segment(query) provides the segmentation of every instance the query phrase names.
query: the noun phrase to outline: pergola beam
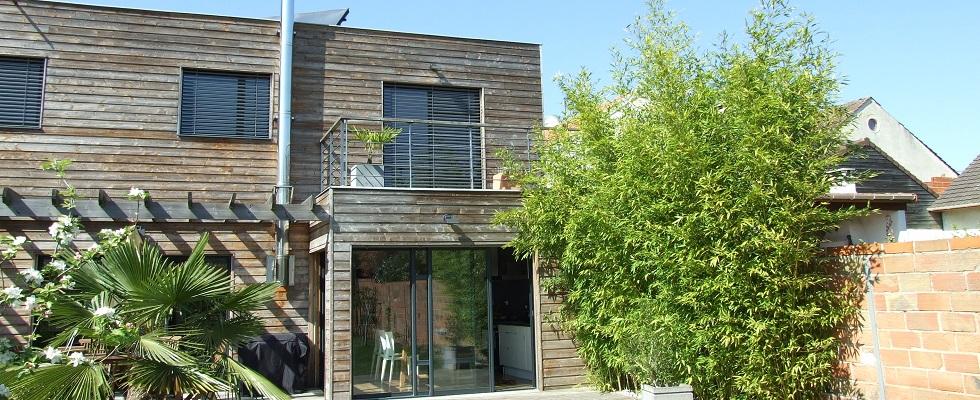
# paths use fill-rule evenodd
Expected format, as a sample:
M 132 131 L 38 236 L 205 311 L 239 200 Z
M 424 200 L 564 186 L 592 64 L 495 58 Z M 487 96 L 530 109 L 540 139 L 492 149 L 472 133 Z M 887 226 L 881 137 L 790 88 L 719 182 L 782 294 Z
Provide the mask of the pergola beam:
M 233 193 L 229 201 L 195 201 L 192 193 L 188 192 L 186 200 L 158 200 L 146 199 L 139 208 L 139 220 L 160 222 L 203 221 L 259 222 L 284 220 L 289 221 L 310 221 L 325 220 L 328 216 L 323 207 L 315 204 L 311 198 L 299 204 L 239 203 Z M 2 193 L 2 205 L 0 205 L 0 219 L 54 219 L 63 214 L 61 206 L 63 199 L 55 190 L 50 197 L 23 197 L 10 188 L 3 188 Z M 81 198 L 75 201 L 74 213 L 84 220 L 103 221 L 131 221 L 137 218 L 137 208 L 134 201 L 113 199 L 104 191 L 100 191 L 97 198 Z

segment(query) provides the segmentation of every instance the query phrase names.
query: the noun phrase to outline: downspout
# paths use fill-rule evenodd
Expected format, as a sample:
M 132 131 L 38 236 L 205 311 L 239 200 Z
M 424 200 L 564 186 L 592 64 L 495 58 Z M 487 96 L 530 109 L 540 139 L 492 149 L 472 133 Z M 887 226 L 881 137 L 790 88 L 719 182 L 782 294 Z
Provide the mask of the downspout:
M 278 171 L 275 192 L 276 204 L 289 204 L 292 196 L 292 187 L 289 182 L 291 142 L 291 123 L 292 119 L 291 104 L 292 70 L 294 27 L 294 0 L 281 0 L 281 7 L 279 92 L 278 103 L 279 108 L 278 119 L 279 123 L 278 138 Z M 288 238 L 288 222 L 283 220 L 277 220 L 275 232 L 276 236 L 276 262 L 270 267 L 274 270 L 266 272 L 273 280 L 289 285 L 287 242 Z

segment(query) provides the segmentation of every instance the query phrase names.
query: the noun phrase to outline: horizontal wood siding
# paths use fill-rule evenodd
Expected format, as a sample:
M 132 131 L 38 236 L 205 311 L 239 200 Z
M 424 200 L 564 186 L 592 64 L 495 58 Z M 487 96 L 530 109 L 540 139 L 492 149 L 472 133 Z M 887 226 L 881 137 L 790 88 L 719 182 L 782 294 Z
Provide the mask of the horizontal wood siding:
M 122 196 L 132 185 L 147 189 L 157 199 L 186 197 L 186 191 L 194 191 L 197 199 L 221 199 L 235 192 L 241 201 L 264 200 L 276 182 L 276 144 L 271 140 L 177 138 L 178 97 L 181 68 L 207 69 L 275 74 L 278 64 L 278 22 L 30 1 L 0 2 L 0 55 L 47 58 L 42 128 L 38 130 L 0 128 L 0 186 L 11 186 L 30 194 L 42 194 L 59 185 L 52 175 L 38 170 L 40 163 L 53 157 L 77 160 L 69 177 L 84 195 L 94 195 L 95 189 L 108 189 L 109 194 Z
M 540 363 L 538 370 L 541 376 L 540 387 L 544 390 L 549 390 L 569 388 L 586 383 L 586 372 L 584 364 L 577 354 L 577 348 L 571 336 L 560 329 L 558 322 L 558 316 L 563 298 L 560 294 L 544 292 L 540 286 L 540 282 L 552 276 L 554 272 L 553 264 L 536 259 L 535 266 L 535 292 L 539 318 L 536 320 L 540 350 Z
M 485 123 L 527 126 L 539 125 L 542 117 L 539 45 L 452 38 L 351 28 L 297 24 L 294 61 L 293 141 L 291 166 L 293 173 L 291 179 L 299 198 L 320 193 L 320 154 L 319 139 L 339 117 L 378 118 L 382 117 L 382 91 L 384 82 L 438 86 L 451 86 L 483 89 L 483 118 Z M 519 148 L 526 145 L 526 131 L 488 128 L 485 134 L 486 154 L 491 157 L 501 148 Z M 500 167 L 492 161 L 486 170 L 492 174 Z
M 917 195 L 917 201 L 906 206 L 906 217 L 907 227 L 911 229 L 941 229 L 941 224 L 939 214 L 931 214 L 927 210 L 937 198 L 927 188 L 875 147 L 867 144 L 861 148 L 859 153 L 849 157 L 840 167 L 853 168 L 859 172 L 871 173 L 875 175 L 856 184 L 858 193 L 913 193 Z
M 329 387 L 337 400 L 351 397 L 351 269 L 352 249 L 360 247 L 403 246 L 501 246 L 514 238 L 514 232 L 492 223 L 493 216 L 499 211 L 520 206 L 520 193 L 512 191 L 437 191 L 357 189 L 333 188 L 320 201 L 331 209 L 332 223 L 329 233 L 328 248 L 332 250 L 328 255 L 329 268 L 327 277 L 329 294 L 325 306 L 332 324 L 327 345 L 332 347 L 327 362 Z M 459 217 L 459 223 L 451 225 L 442 221 L 445 213 Z
M 165 223 L 143 223 L 148 238 L 160 246 L 165 255 L 188 255 L 204 231 L 211 233 L 207 249 L 207 254 L 228 255 L 232 257 L 232 273 L 237 284 L 265 282 L 265 257 L 274 254 L 274 235 L 272 223 L 215 223 L 211 224 Z M 308 291 L 305 284 L 282 289 L 276 296 L 275 302 L 259 312 L 268 332 L 307 332 Z M 4 264 L 2 277 L 5 285 L 10 285 L 15 271 L 31 268 L 34 264 L 34 257 L 39 254 L 51 254 L 56 246 L 47 232 L 48 224 L 36 221 L 9 221 L 0 221 L 0 235 L 25 236 L 31 241 L 10 265 Z M 28 317 L 22 308 L 12 310 L 5 306 L 0 322 L 0 334 L 25 334 L 28 327 Z M 80 248 L 87 248 L 93 241 L 94 236 L 103 228 L 118 229 L 122 224 L 87 223 L 84 231 L 75 243 Z M 297 268 L 296 273 L 297 281 L 306 282 L 308 262 L 302 248 L 294 248 Z M 301 229 L 293 229 L 290 234 L 297 244 L 309 236 Z

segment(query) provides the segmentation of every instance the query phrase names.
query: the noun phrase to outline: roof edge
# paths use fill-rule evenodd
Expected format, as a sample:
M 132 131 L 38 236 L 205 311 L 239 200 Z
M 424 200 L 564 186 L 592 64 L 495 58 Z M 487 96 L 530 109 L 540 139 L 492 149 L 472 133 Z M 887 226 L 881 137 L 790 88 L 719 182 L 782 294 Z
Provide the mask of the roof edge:
M 931 207 L 926 210 L 932 212 L 937 212 L 946 211 L 964 208 L 980 207 L 980 202 L 974 202 L 976 203 L 958 204 L 960 205 L 947 206 Z
M 278 15 L 272 18 L 264 17 L 252 17 L 179 11 L 103 5 L 86 3 L 77 3 L 55 0 L 20 0 L 26 3 L 33 3 L 56 7 L 60 6 L 122 12 L 177 16 L 188 18 L 206 18 L 248 22 L 259 25 L 267 25 L 271 27 L 279 26 Z M 350 30 L 357 30 L 369 32 L 390 33 L 421 37 L 427 37 L 440 39 L 517 45 L 541 48 L 541 43 L 457 36 L 423 33 L 348 26 L 342 25 L 326 25 L 296 21 L 296 25 L 326 26 L 332 28 Z
M 114 6 L 86 3 L 81 3 L 53 0 L 28 0 L 29 3 L 38 3 L 56 6 L 64 6 L 123 12 L 138 13 L 163 14 L 188 17 L 213 18 L 247 21 L 256 23 L 271 24 L 278 26 L 278 20 L 259 17 L 252 17 L 217 14 L 211 14 L 169 10 L 141 8 L 134 7 Z
M 855 110 L 855 114 L 866 106 L 871 100 L 875 103 L 890 116 L 907 132 L 918 142 L 923 146 L 933 155 L 956 175 L 952 178 L 959 176 L 961 172 L 954 168 L 933 149 L 920 138 L 901 121 L 885 109 L 885 107 L 870 95 L 866 100 L 865 103 Z

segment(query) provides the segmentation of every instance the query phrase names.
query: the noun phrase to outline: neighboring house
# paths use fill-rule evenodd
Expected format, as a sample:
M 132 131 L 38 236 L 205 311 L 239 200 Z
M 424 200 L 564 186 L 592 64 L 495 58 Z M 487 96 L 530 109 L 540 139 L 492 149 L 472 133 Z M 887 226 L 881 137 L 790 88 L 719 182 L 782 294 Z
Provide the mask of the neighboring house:
M 976 157 L 960 176 L 956 178 L 938 200 L 929 207 L 929 211 L 941 214 L 942 226 L 943 231 L 970 234 L 980 234 L 980 156 Z
M 846 133 L 858 149 L 840 167 L 856 175 L 871 175 L 865 179 L 835 187 L 824 200 L 835 206 L 852 205 L 877 209 L 873 214 L 844 223 L 838 230 L 827 235 L 828 247 L 850 243 L 902 241 L 921 239 L 922 233 L 942 228 L 941 217 L 929 209 L 958 174 L 933 151 L 892 116 L 873 98 L 868 97 L 849 102 L 844 105 L 854 118 Z
M 501 167 L 498 150 L 507 150 L 524 161 L 533 156 L 529 131 L 541 123 L 540 47 L 535 44 L 447 37 L 335 26 L 347 13 L 317 14 L 295 23 L 291 76 L 291 115 L 279 121 L 280 54 L 279 21 L 32 1 L 0 2 L 0 189 L 0 234 L 24 235 L 33 242 L 12 265 L 21 270 L 42 262 L 55 249 L 46 229 L 60 212 L 53 190 L 62 183 L 37 167 L 50 157 L 76 160 L 68 176 L 82 197 L 77 210 L 88 229 L 79 240 L 82 247 L 102 228 L 118 227 L 134 220 L 134 204 L 124 199 L 131 185 L 151 193 L 139 217 L 146 236 L 174 258 L 188 253 L 202 232 L 212 232 L 207 253 L 230 269 L 239 283 L 281 280 L 285 286 L 262 315 L 268 331 L 307 336 L 313 349 L 307 378 L 333 398 L 434 395 L 522 388 L 546 389 L 573 386 L 583 381 L 583 368 L 571 342 L 547 321 L 557 302 L 539 291 L 537 264 L 517 260 L 504 246 L 515 233 L 492 223 L 494 212 L 520 205 L 519 190 L 494 190 Z M 353 137 L 356 130 L 378 129 L 384 124 L 401 132 L 376 155 Z M 22 309 L 0 315 L 4 334 L 27 334 L 30 320 Z M 288 172 L 288 183 L 277 186 L 277 174 Z M 278 136 L 291 130 L 291 144 Z

